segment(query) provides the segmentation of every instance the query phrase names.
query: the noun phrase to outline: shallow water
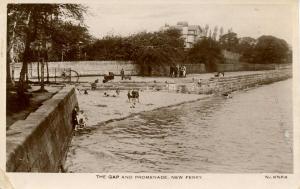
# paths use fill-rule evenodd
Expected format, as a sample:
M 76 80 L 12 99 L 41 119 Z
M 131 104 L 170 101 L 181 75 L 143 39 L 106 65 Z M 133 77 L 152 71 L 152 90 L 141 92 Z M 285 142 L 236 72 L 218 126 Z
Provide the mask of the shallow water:
M 69 153 L 66 166 L 69 172 L 148 172 L 153 173 L 158 172 L 173 173 L 177 172 L 194 173 L 265 173 L 269 172 L 284 173 L 289 173 L 293 172 L 292 129 L 292 80 L 287 80 L 245 91 L 235 92 L 232 98 L 215 97 L 200 101 L 143 113 L 134 117 L 101 125 L 95 130 L 88 134 L 75 137 Z

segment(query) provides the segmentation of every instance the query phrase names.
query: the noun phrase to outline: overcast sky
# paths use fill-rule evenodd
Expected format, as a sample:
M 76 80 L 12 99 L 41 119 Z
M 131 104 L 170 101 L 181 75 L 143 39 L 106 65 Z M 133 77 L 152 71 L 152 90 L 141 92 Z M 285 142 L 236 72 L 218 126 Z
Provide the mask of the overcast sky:
M 157 30 L 166 23 L 174 26 L 179 21 L 186 21 L 192 25 L 199 25 L 203 27 L 207 24 L 212 28 L 216 25 L 220 27 L 223 26 L 225 32 L 231 27 L 240 37 L 249 36 L 256 38 L 262 35 L 272 35 L 284 39 L 291 44 L 292 40 L 292 12 L 291 6 L 279 4 L 275 5 L 257 4 L 243 5 L 239 4 L 231 5 L 221 4 L 215 5 L 191 3 L 187 4 L 183 3 L 151 3 L 150 0 L 146 3 L 113 3 L 89 4 L 89 13 L 86 17 L 86 23 L 92 35 L 96 37 L 102 37 L 108 34 L 120 35 L 124 36 L 142 31 L 153 31 Z

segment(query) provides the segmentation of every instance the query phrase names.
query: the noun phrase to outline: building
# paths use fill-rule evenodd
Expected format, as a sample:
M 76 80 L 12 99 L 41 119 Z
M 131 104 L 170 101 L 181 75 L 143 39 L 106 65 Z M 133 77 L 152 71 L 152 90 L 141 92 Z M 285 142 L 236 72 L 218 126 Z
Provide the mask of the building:
M 184 21 L 180 21 L 182 22 L 178 22 L 177 25 L 171 26 L 167 24 L 165 26 L 161 27 L 162 32 L 163 31 L 165 30 L 174 28 L 180 30 L 182 34 L 182 36 L 184 40 L 184 44 L 185 48 L 192 48 L 195 43 L 200 39 L 205 36 L 204 33 L 203 29 L 198 25 L 188 25 L 188 22 Z

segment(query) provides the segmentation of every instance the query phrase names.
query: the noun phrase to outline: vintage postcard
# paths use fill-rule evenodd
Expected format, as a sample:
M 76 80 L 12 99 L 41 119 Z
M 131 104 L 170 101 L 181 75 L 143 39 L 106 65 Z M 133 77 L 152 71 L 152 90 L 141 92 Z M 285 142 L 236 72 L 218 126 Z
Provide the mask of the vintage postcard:
M 294 0 L 250 1 L 180 1 L 176 0 L 160 1 L 133 0 L 117 1 L 102 0 L 98 1 L 11 1 L 1 2 L 1 84 L 1 120 L 1 172 L 0 189 L 75 188 L 248 188 L 300 189 L 299 164 L 299 69 L 298 61 L 299 45 L 298 1 Z

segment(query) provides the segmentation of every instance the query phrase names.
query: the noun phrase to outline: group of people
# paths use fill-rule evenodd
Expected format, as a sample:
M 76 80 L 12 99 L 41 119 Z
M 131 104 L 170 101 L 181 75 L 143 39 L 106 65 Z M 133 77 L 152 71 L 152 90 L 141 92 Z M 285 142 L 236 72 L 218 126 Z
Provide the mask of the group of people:
M 119 96 L 120 92 L 119 88 L 118 90 L 117 88 L 114 94 L 107 93 L 109 92 L 104 92 L 104 97 L 115 97 Z
M 179 65 L 175 66 L 171 66 L 170 69 L 170 77 L 186 77 L 186 66 L 182 65 L 181 66 Z
M 83 89 L 76 88 L 79 94 L 81 94 L 82 89 L 84 92 L 83 93 L 83 94 L 88 95 L 88 90 L 87 89 Z

